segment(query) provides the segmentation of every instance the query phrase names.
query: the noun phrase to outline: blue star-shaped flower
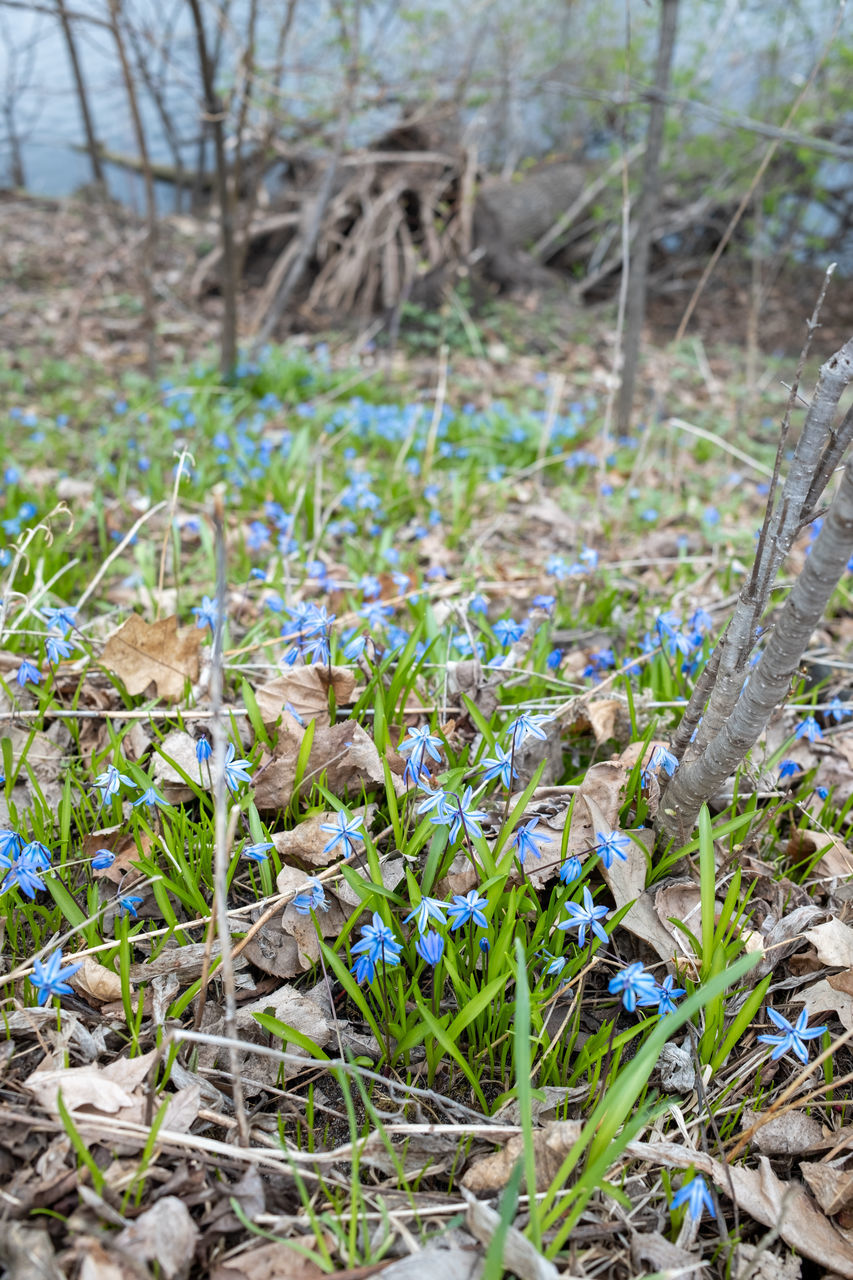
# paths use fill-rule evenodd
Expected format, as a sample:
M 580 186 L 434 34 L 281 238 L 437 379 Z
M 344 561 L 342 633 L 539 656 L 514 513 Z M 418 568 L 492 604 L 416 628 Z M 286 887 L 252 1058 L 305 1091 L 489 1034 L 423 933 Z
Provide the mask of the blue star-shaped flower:
M 587 928 L 591 929 L 592 933 L 602 941 L 606 943 L 608 939 L 607 933 L 599 922 L 608 915 L 608 910 L 604 905 L 595 906 L 593 898 L 588 886 L 583 887 L 583 905 L 572 902 L 566 902 L 566 909 L 569 913 L 570 919 L 558 923 L 557 927 L 561 930 L 567 930 L 573 928 L 578 928 L 578 946 L 583 947 L 585 941 Z
M 30 979 L 31 985 L 39 991 L 38 1000 L 39 1005 L 46 1005 L 49 999 L 54 996 L 58 997 L 64 994 L 74 994 L 67 981 L 82 965 L 82 961 L 68 966 L 62 970 L 62 948 L 56 950 L 44 964 L 36 958 L 33 963 L 33 973 Z
M 324 846 L 323 853 L 331 853 L 341 842 L 343 845 L 343 856 L 348 859 L 355 850 L 355 840 L 363 842 L 364 836 L 360 829 L 363 825 L 363 818 L 361 814 L 352 818 L 346 810 L 340 809 L 337 814 L 334 822 L 320 824 L 320 830 L 332 835 L 332 839 Z
M 808 1052 L 804 1042 L 822 1035 L 827 1029 L 825 1025 L 809 1029 L 807 1012 L 804 1008 L 793 1025 L 774 1009 L 768 1006 L 766 1012 L 771 1021 L 782 1031 L 782 1035 L 760 1035 L 756 1038 L 761 1042 L 774 1045 L 771 1059 L 776 1060 L 790 1050 L 804 1063 L 808 1062 Z
M 697 1175 L 683 1184 L 670 1203 L 671 1209 L 676 1209 L 686 1204 L 689 1216 L 697 1222 L 706 1209 L 712 1218 L 716 1218 L 716 1210 L 713 1199 L 705 1182 L 701 1176 Z
M 442 901 L 425 895 L 420 902 L 404 920 L 404 924 L 415 920 L 419 933 L 423 935 L 428 929 L 429 921 L 433 920 L 440 924 L 446 924 L 446 904 Z
M 626 861 L 631 845 L 631 841 L 629 837 L 618 830 L 612 830 L 608 833 L 596 832 L 596 842 L 595 851 L 599 854 L 606 870 L 611 867 L 614 858 Z
M 518 827 L 510 840 L 510 844 L 516 847 L 519 861 L 523 867 L 527 854 L 531 853 L 538 859 L 542 858 L 539 845 L 552 843 L 551 837 L 535 831 L 538 824 L 538 818 L 535 818 Z

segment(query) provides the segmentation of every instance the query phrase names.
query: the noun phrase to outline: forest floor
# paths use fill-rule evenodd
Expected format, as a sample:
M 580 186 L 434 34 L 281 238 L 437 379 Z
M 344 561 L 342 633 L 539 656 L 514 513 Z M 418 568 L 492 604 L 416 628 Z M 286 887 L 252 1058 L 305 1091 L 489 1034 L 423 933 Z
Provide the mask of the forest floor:
M 584 313 L 534 299 L 434 317 L 413 313 L 394 353 L 340 331 L 291 340 L 244 361 L 228 386 L 211 366 L 219 300 L 194 301 L 184 290 L 200 246 L 186 227 L 162 232 L 156 272 L 162 372 L 148 380 L 138 301 L 138 240 L 102 212 L 0 200 L 4 289 L 0 386 L 6 448 L 0 483 L 0 1260 L 11 1276 L 136 1277 L 470 1277 L 853 1277 L 851 1145 L 853 697 L 850 686 L 853 598 L 845 578 L 788 697 L 743 765 L 678 848 L 654 839 L 672 731 L 749 571 L 799 339 L 755 356 L 725 326 L 715 293 L 685 342 L 665 345 L 662 314 L 642 372 L 643 413 L 627 436 L 612 428 L 613 308 Z M 832 296 L 802 383 L 805 398 L 842 322 Z M 799 336 L 814 302 L 805 296 L 773 310 Z M 788 581 L 804 565 L 816 526 L 804 527 L 784 570 Z

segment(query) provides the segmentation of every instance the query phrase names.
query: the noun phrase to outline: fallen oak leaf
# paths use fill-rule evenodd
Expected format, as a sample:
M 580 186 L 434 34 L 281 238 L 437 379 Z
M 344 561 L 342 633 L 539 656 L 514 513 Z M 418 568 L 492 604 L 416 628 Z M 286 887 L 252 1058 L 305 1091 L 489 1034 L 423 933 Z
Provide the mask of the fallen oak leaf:
M 330 689 L 338 706 L 343 706 L 351 702 L 356 683 L 356 676 L 352 668 L 335 666 L 328 668 L 319 663 L 308 666 L 294 667 L 282 675 L 255 688 L 254 693 L 264 724 L 272 727 L 285 711 L 304 721 L 316 720 L 319 725 L 330 725 L 329 706 Z
M 196 628 L 179 628 L 177 616 L 172 616 L 150 624 L 138 615 L 133 615 L 107 640 L 101 655 L 101 664 L 120 678 L 131 696 L 142 694 L 153 681 L 159 698 L 174 702 L 181 698 L 186 682 L 194 683 L 199 679 L 202 633 Z

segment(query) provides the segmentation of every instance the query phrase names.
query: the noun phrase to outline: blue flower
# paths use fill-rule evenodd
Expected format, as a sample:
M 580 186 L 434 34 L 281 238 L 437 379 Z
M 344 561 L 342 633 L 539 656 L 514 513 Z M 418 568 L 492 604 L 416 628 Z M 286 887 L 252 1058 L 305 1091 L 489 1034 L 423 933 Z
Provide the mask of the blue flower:
M 333 835 L 332 839 L 324 846 L 323 853 L 328 853 L 333 851 L 339 843 L 343 843 L 343 857 L 348 859 L 355 850 L 355 840 L 363 842 L 364 836 L 359 829 L 363 826 L 363 819 L 362 815 L 351 817 L 346 810 L 342 809 L 338 811 L 334 822 L 320 824 L 320 830 Z
M 790 759 L 786 759 L 779 762 L 778 768 L 780 781 L 781 781 L 793 776 L 802 771 L 802 767 L 797 761 Z
M 120 911 L 128 914 L 134 918 L 138 918 L 136 908 L 143 900 L 142 896 L 122 895 L 118 895 L 117 901 Z
M 521 639 L 525 630 L 524 624 L 518 623 L 511 619 L 500 619 L 493 624 L 494 633 L 500 644 L 504 647 L 508 647 Z
M 848 706 L 841 702 L 837 696 L 832 699 L 827 708 L 828 714 L 830 714 L 835 722 L 838 723 L 849 717 L 853 714 Z
M 77 972 L 82 965 L 82 961 L 68 965 L 63 971 L 62 966 L 62 951 L 59 947 L 44 964 L 37 958 L 33 963 L 33 973 L 30 979 L 31 985 L 39 991 L 38 1002 L 40 1006 L 45 1006 L 50 998 L 73 993 L 73 989 L 68 984 L 67 979 Z
M 212 746 L 208 738 L 204 734 L 197 739 L 195 750 L 197 761 L 201 764 L 210 759 L 212 755 Z
M 275 846 L 272 842 L 257 842 L 245 846 L 242 850 L 242 856 L 259 863 L 267 862 L 267 851 Z
M 569 913 L 570 919 L 558 923 L 557 928 L 563 931 L 574 928 L 578 928 L 578 946 L 583 948 L 585 940 L 587 927 L 591 929 L 592 933 L 602 941 L 606 943 L 608 939 L 608 935 L 599 921 L 605 918 L 608 914 L 608 909 L 604 906 L 595 906 L 592 895 L 588 887 L 584 885 L 583 892 L 583 906 L 573 902 L 566 902 L 566 909 Z
M 674 986 L 675 979 L 672 975 L 668 975 L 657 989 L 659 1014 L 664 1015 L 670 1012 L 676 1008 L 676 999 L 685 994 L 685 990 Z
M 807 716 L 796 726 L 794 736 L 797 738 L 805 738 L 809 741 L 813 742 L 823 738 L 823 733 L 817 721 L 814 716 Z
M 64 635 L 75 626 L 75 619 L 77 611 L 76 607 L 64 606 L 58 609 L 43 607 L 40 612 L 42 616 L 49 626 L 59 631 Z
M 662 768 L 665 774 L 671 778 L 678 766 L 678 760 L 676 756 L 665 748 L 659 745 L 654 748 L 650 759 L 647 766 L 648 771 L 656 771 Z
M 416 951 L 425 962 L 434 968 L 442 959 L 445 946 L 444 937 L 432 930 L 428 930 L 419 937 L 416 943 Z
M 523 713 L 507 727 L 507 734 L 516 747 L 521 746 L 529 737 L 546 740 L 546 735 L 540 726 L 550 720 L 549 716 Z
M 559 648 L 555 648 L 550 651 L 546 660 L 546 665 L 548 669 L 554 671 L 558 669 L 562 663 L 563 653 Z
M 625 1008 L 628 1012 L 633 1012 L 638 1005 L 645 1006 L 659 1004 L 658 986 L 654 978 L 644 967 L 641 962 L 634 962 L 616 974 L 608 983 L 608 991 L 612 994 L 620 994 Z
M 488 899 L 479 897 L 476 890 L 471 889 L 467 895 L 454 895 L 452 902 L 447 908 L 448 914 L 452 921 L 451 930 L 455 931 L 472 920 L 478 927 L 487 928 L 488 922 L 482 910 L 488 905 Z
M 324 886 L 318 878 L 309 876 L 306 882 L 307 888 L 302 890 L 294 898 L 292 904 L 300 915 L 309 915 L 314 910 L 329 911 L 329 904 L 326 898 Z
M 411 753 L 410 758 L 414 780 L 417 781 L 421 774 L 426 772 L 424 764 L 424 758 L 426 754 L 437 763 L 441 763 L 441 756 L 438 749 L 442 744 L 438 736 L 430 733 L 429 726 L 425 725 L 419 728 L 410 728 L 408 737 L 401 742 L 398 747 L 398 752 L 403 755 Z
M 545 971 L 547 976 L 557 976 L 561 973 L 568 961 L 566 956 L 555 956 L 543 949 L 541 953 L 541 957 L 549 961 Z
M 686 1204 L 689 1216 L 695 1221 L 700 1220 L 706 1208 L 712 1218 L 716 1218 L 716 1211 L 713 1199 L 705 1182 L 701 1176 L 697 1175 L 683 1184 L 670 1203 L 671 1209 L 677 1209 Z
M 532 853 L 537 859 L 541 858 L 540 845 L 552 843 L 551 837 L 535 831 L 538 824 L 538 818 L 535 818 L 518 827 L 510 840 L 510 844 L 516 846 L 519 862 L 523 866 L 528 853 Z
M 596 832 L 596 840 L 595 851 L 599 854 L 606 870 L 611 867 L 614 857 L 627 862 L 628 851 L 632 848 L 630 838 L 618 830 L 612 830 L 608 833 Z
M 478 763 L 485 771 L 482 777 L 482 782 L 487 782 L 499 776 L 503 786 L 507 788 L 511 787 L 511 780 L 518 776 L 516 771 L 512 766 L 512 751 L 505 751 L 500 745 L 496 744 L 494 756 L 485 757 Z
M 373 912 L 372 923 L 361 928 L 362 939 L 352 948 L 352 955 L 359 957 L 350 970 L 355 973 L 359 983 L 365 979 L 372 982 L 376 966 L 382 962 L 389 968 L 400 964 L 399 957 L 402 947 L 395 939 L 390 929 L 384 922 L 378 912 Z
M 24 688 L 28 682 L 37 685 L 41 682 L 41 674 L 38 668 L 28 660 L 24 659 L 19 666 L 16 672 L 15 679 L 20 688 Z
M 426 793 L 426 799 L 422 800 L 415 811 L 419 814 L 425 814 L 434 811 L 440 816 L 432 821 L 449 822 L 450 818 L 449 810 L 454 798 L 451 794 L 441 789 L 432 790 L 421 782 L 420 789 Z
M 10 868 L 0 887 L 0 896 L 15 886 L 28 898 L 33 899 L 37 891 L 45 889 L 45 885 L 38 873 L 38 868 L 31 862 L 21 856 L 10 864 Z
M 415 920 L 419 933 L 424 934 L 427 930 L 429 921 L 433 920 L 440 924 L 446 924 L 446 904 L 440 900 L 427 896 L 423 896 L 420 902 L 404 920 L 404 924 Z
M 0 828 L 0 866 L 10 867 L 12 859 L 16 858 L 23 846 L 23 838 L 12 829 Z
M 218 619 L 217 602 L 206 595 L 204 595 L 200 606 L 193 607 L 191 611 L 196 617 L 196 625 L 197 629 L 203 629 L 208 626 L 213 633 L 215 631 Z
M 813 1028 L 808 1028 L 808 1013 L 804 1008 L 797 1019 L 796 1023 L 792 1024 L 772 1007 L 766 1006 L 766 1013 L 773 1023 L 784 1033 L 780 1036 L 764 1034 L 757 1037 L 758 1041 L 775 1046 L 771 1055 L 771 1060 L 776 1060 L 790 1050 L 804 1063 L 808 1063 L 808 1052 L 804 1042 L 822 1035 L 827 1029 L 825 1025 Z
M 133 778 L 119 771 L 117 767 L 110 763 L 105 771 L 95 778 L 93 788 L 101 791 L 101 805 L 105 803 L 108 797 L 117 796 L 122 784 L 136 789 L 137 785 Z
M 48 870 L 51 865 L 51 853 L 41 841 L 32 841 L 22 848 L 19 856 L 30 866 L 39 871 Z
M 106 870 L 111 866 L 115 860 L 115 855 L 111 850 L 104 848 L 98 849 L 90 862 L 94 870 Z
M 69 656 L 75 646 L 61 636 L 53 635 L 49 635 L 46 641 L 46 652 L 48 661 L 51 665 L 55 665 L 60 658 L 65 658 Z
M 144 789 L 138 799 L 133 802 L 132 807 L 136 808 L 142 805 L 145 805 L 152 809 L 156 807 L 166 808 L 170 807 L 163 797 L 162 798 L 153 786 Z
M 234 792 L 238 790 L 239 783 L 251 781 L 249 770 L 253 767 L 247 759 L 235 759 L 236 750 L 233 743 L 229 742 L 226 749 L 224 771 L 225 781 L 230 791 Z
M 435 824 L 450 826 L 449 839 L 452 844 L 463 828 L 468 836 L 483 836 L 479 821 L 487 816 L 485 812 L 471 808 L 472 802 L 472 788 L 468 785 L 461 799 L 457 795 L 449 798 L 444 811 L 432 816 L 431 821 Z
M 560 880 L 566 883 L 570 883 L 578 879 L 582 873 L 582 865 L 579 859 L 575 856 L 571 856 L 561 865 L 559 876 Z

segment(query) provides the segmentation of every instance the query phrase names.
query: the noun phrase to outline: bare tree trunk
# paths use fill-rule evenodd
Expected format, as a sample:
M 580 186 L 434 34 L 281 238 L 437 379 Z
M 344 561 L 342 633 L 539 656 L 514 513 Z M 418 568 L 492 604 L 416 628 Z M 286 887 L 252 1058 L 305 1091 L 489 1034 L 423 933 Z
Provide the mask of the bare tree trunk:
M 661 0 L 658 53 L 655 74 L 655 94 L 651 101 L 644 158 L 643 181 L 637 216 L 637 225 L 633 251 L 630 263 L 630 275 L 626 308 L 626 323 L 622 371 L 617 413 L 617 423 L 620 434 L 628 434 L 631 424 L 634 393 L 644 326 L 648 267 L 651 238 L 660 203 L 660 163 L 663 146 L 666 105 L 677 26 L 678 0 Z
M 233 209 L 230 196 L 225 149 L 224 107 L 215 87 L 214 66 L 209 57 L 203 20 L 198 0 L 188 0 L 193 18 L 204 97 L 204 111 L 214 137 L 217 197 L 220 207 L 220 227 L 222 246 L 222 266 L 223 316 L 220 365 L 224 375 L 229 378 L 235 369 L 237 358 L 237 303 Z
M 142 245 L 141 277 L 147 348 L 147 359 L 149 375 L 155 376 L 157 363 L 155 306 L 154 302 L 153 273 L 157 234 L 157 220 L 155 190 L 148 149 L 132 72 L 128 59 L 121 26 L 121 0 L 109 0 L 109 10 L 112 22 L 112 29 L 127 94 L 135 138 L 142 167 L 146 214 L 146 232 Z
M 699 809 L 743 759 L 785 693 L 786 686 L 842 570 L 830 582 L 838 545 L 838 531 L 827 536 L 814 567 L 817 542 L 768 640 L 764 654 L 746 684 L 749 663 L 774 580 L 799 531 L 817 514 L 817 503 L 853 439 L 853 407 L 835 424 L 840 396 L 853 378 L 853 337 L 823 365 L 780 497 L 775 492 L 788 428 L 788 413 L 782 427 L 773 482 L 751 576 L 741 591 L 735 611 L 699 679 L 672 742 L 673 752 L 681 762 L 664 793 L 657 825 L 667 836 L 677 837 L 691 830 Z M 817 327 L 819 310 L 831 275 L 831 268 L 809 326 L 809 340 Z M 799 378 L 808 350 L 807 342 L 789 402 L 789 409 L 796 397 Z M 847 482 L 841 509 L 845 522 L 850 486 Z M 789 671 L 788 659 L 805 634 Z
M 77 97 L 86 138 L 86 145 L 90 160 L 92 171 L 93 183 L 106 191 L 106 183 L 88 101 L 88 95 L 77 50 L 75 38 L 64 0 L 55 0 L 56 10 L 62 29 L 75 83 Z

